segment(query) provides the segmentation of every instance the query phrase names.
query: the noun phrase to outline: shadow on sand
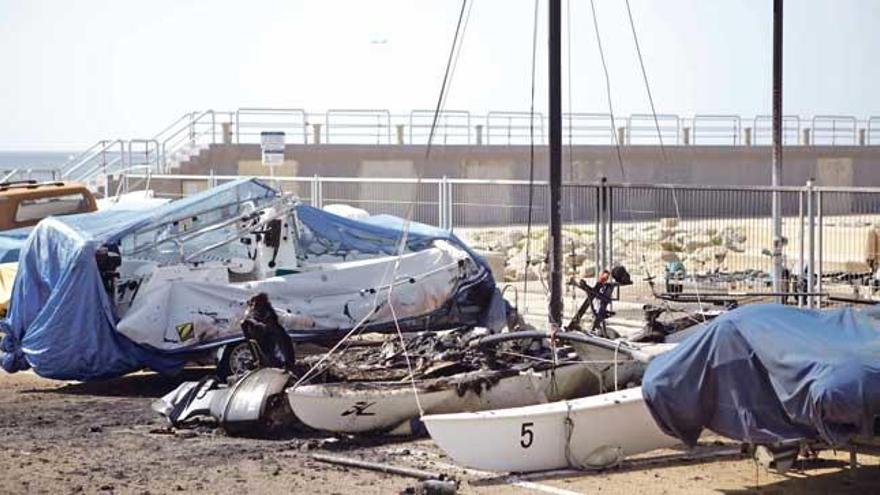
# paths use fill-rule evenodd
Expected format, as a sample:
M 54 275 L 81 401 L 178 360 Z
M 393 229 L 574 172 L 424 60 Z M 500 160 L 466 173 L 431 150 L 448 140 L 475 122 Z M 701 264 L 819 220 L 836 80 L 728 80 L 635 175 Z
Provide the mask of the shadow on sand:
M 69 383 L 57 388 L 36 389 L 24 392 L 39 394 L 63 394 L 102 397 L 138 397 L 155 398 L 166 394 L 185 381 L 198 381 L 201 377 L 213 373 L 213 368 L 188 368 L 173 376 L 167 376 L 152 372 L 139 372 L 112 379 L 77 383 Z
M 862 465 L 853 470 L 849 469 L 846 461 L 831 459 L 818 459 L 806 462 L 802 468 L 786 474 L 785 479 L 767 483 L 760 483 L 755 487 L 729 490 L 719 489 L 719 493 L 734 495 L 757 494 L 820 494 L 857 493 L 864 494 L 880 492 L 880 469 L 876 466 Z M 831 472 L 815 473 L 819 470 L 836 469 Z

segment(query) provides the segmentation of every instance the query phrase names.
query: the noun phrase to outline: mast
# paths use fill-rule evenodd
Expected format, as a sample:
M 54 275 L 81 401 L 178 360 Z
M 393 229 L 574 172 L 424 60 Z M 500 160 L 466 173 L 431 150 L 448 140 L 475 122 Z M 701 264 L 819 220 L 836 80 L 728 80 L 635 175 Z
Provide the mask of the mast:
M 549 159 L 550 210 L 550 286 L 549 319 L 551 331 L 561 328 L 563 307 L 562 286 L 562 275 L 561 190 L 562 173 L 561 169 L 562 157 L 561 72 L 561 0 L 549 0 L 549 59 L 548 63 L 549 75 Z
M 772 92 L 772 137 L 773 145 L 771 182 L 774 187 L 781 187 L 782 177 L 782 91 L 783 73 L 782 69 L 783 21 L 783 0 L 774 0 L 773 7 L 773 33 Z M 789 288 L 782 288 L 782 281 L 783 268 L 782 257 L 783 247 L 782 242 L 781 195 L 779 191 L 773 191 L 772 196 L 772 215 L 774 246 L 773 253 L 773 285 L 774 292 L 787 292 Z

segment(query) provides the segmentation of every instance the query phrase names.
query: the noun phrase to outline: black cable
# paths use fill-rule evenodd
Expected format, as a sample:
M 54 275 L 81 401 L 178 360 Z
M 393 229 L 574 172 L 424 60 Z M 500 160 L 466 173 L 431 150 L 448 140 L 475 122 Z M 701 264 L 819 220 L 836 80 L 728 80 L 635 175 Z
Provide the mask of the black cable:
M 594 0 L 590 0 L 594 28 L 596 37 L 597 45 L 604 74 L 607 100 L 609 111 L 611 132 L 615 145 L 617 161 L 620 169 L 623 182 L 626 182 L 626 174 L 622 159 L 621 144 L 615 128 L 615 120 L 613 108 L 611 86 L 609 72 L 607 66 L 600 34 L 596 10 Z
M 524 304 L 527 300 L 528 296 L 529 269 L 531 249 L 531 233 L 533 212 L 534 190 L 535 147 L 534 140 L 534 109 L 535 103 L 537 35 L 539 4 L 539 0 L 535 0 L 534 5 L 531 70 L 530 116 L 530 134 L 529 167 L 528 202 L 525 258 L 523 274 L 524 278 Z
M 644 63 L 636 30 L 630 6 L 629 0 L 625 0 L 625 4 L 638 58 L 644 83 L 649 101 L 654 122 L 658 137 L 661 154 L 665 163 L 669 163 L 666 152 L 654 102 L 646 70 Z M 678 209 L 677 204 L 675 209 Z
M 466 10 L 467 0 L 462 0 L 462 3 L 452 45 L 450 49 L 442 83 L 436 106 L 428 139 L 425 158 L 428 159 L 432 148 L 432 143 L 441 109 L 444 100 L 448 82 L 450 78 L 451 67 L 455 58 L 456 49 Z

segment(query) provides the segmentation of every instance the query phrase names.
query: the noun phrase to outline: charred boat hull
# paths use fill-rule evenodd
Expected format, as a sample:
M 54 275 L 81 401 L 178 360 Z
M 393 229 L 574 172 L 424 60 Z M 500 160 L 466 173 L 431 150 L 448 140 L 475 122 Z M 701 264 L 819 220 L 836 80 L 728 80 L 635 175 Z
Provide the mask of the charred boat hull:
M 552 402 L 596 392 L 597 386 L 595 378 L 587 370 L 585 365 L 572 363 L 540 371 L 531 370 L 501 374 L 497 373 L 476 372 L 457 377 L 418 381 L 414 385 L 409 382 L 384 382 L 342 383 L 307 385 L 289 389 L 288 396 L 291 407 L 298 419 L 308 426 L 325 431 L 354 433 L 374 431 L 388 431 L 419 417 L 419 404 L 425 414 L 437 414 L 511 407 Z

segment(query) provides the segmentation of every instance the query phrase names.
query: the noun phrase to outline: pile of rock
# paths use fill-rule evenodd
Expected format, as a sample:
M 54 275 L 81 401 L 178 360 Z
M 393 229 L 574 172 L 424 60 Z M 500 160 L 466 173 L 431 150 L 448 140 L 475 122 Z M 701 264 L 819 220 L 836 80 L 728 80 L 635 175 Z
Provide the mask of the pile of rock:
M 743 253 L 746 249 L 746 229 L 742 226 L 726 226 L 719 228 L 708 226 L 696 226 L 684 229 L 675 218 L 665 218 L 656 223 L 642 224 L 622 224 L 614 226 L 613 241 L 614 263 L 630 267 L 630 271 L 635 274 L 648 270 L 653 274 L 662 274 L 666 263 L 680 261 L 690 272 L 701 272 L 724 267 L 729 253 Z M 505 260 L 503 275 L 504 282 L 518 282 L 526 280 L 536 280 L 548 273 L 547 256 L 549 242 L 547 228 L 534 229 L 528 237 L 522 229 L 498 229 L 474 231 L 464 235 L 465 240 L 475 249 L 503 255 Z M 566 278 L 590 278 L 596 275 L 596 234 L 595 229 L 571 226 L 563 229 L 563 253 Z
M 466 241 L 473 247 L 478 250 L 505 254 L 504 281 L 513 282 L 528 280 L 537 280 L 542 276 L 546 277 L 549 270 L 547 255 L 549 248 L 549 237 L 546 228 L 533 230 L 527 239 L 525 232 L 516 230 L 511 231 L 491 230 L 476 232 L 466 236 Z M 587 278 L 595 275 L 595 234 L 594 230 L 572 227 L 563 230 L 563 242 L 565 273 L 566 278 Z

